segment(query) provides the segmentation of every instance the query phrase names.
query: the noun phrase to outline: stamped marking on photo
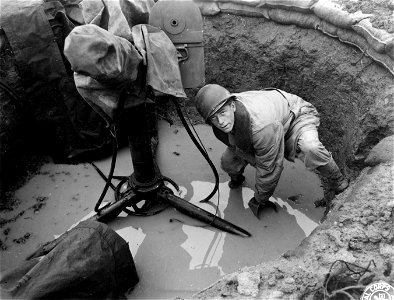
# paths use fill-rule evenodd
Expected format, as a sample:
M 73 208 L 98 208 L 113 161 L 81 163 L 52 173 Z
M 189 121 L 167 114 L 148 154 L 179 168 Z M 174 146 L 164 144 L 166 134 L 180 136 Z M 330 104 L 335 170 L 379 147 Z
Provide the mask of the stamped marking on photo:
M 391 285 L 383 281 L 379 281 L 371 284 L 367 286 L 363 293 L 361 297 L 361 300 L 394 300 L 394 287 Z

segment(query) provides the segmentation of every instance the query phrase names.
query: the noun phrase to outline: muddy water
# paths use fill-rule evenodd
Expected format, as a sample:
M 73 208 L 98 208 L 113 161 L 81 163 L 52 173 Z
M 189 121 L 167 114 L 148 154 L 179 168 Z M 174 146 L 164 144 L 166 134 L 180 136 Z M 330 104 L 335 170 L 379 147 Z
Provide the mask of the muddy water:
M 162 173 L 176 181 L 181 187 L 181 196 L 215 214 L 217 203 L 219 216 L 247 230 L 252 234 L 252 238 L 245 238 L 222 232 L 210 227 L 198 227 L 202 223 L 181 214 L 171 207 L 156 216 L 144 217 L 127 216 L 123 213 L 109 225 L 128 241 L 141 281 L 127 297 L 131 299 L 173 298 L 177 296 L 188 297 L 217 280 L 222 276 L 245 266 L 250 266 L 276 258 L 284 252 L 295 247 L 317 226 L 324 210 L 315 208 L 313 202 L 321 198 L 323 194 L 318 177 L 314 174 L 306 171 L 301 162 L 285 163 L 285 168 L 277 188 L 271 200 L 277 203 L 278 213 L 271 210 L 263 211 L 260 221 L 256 219 L 248 208 L 247 203 L 253 195 L 254 177 L 254 169 L 248 166 L 245 171 L 247 179 L 242 188 L 232 190 L 228 189 L 228 176 L 219 169 L 220 156 L 225 146 L 214 138 L 210 128 L 204 125 L 195 126 L 212 160 L 218 168 L 220 179 L 219 198 L 217 194 L 211 200 L 212 204 L 201 204 L 197 202 L 207 196 L 214 187 L 214 177 L 208 165 L 189 139 L 185 130 L 161 121 L 159 133 L 158 163 Z M 23 203 L 12 212 L 1 212 L 1 218 L 9 220 L 15 218 L 1 228 L 0 236 L 4 250 L 1 251 L 1 270 L 15 266 L 39 244 L 52 239 L 66 230 L 91 213 L 104 185 L 103 181 L 89 164 L 71 165 L 57 165 L 49 163 L 42 167 L 41 171 L 14 195 Z M 119 151 L 115 175 L 129 175 L 133 171 L 129 152 L 127 148 Z M 95 162 L 104 173 L 109 173 L 110 158 Z M 110 191 L 104 200 L 113 201 L 113 195 Z

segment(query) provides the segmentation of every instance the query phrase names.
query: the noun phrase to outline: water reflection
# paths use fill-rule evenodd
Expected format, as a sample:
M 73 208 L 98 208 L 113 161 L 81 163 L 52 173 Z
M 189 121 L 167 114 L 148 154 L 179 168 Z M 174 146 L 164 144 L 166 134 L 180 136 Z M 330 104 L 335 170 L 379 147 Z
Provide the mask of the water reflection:
M 286 202 L 279 198 L 277 198 L 271 197 L 270 201 L 277 203 L 281 208 L 286 209 L 287 213 L 294 216 L 298 225 L 304 232 L 305 236 L 309 236 L 311 233 L 319 224 L 315 222 L 304 214 L 298 210 L 293 208 L 290 204 Z
M 324 209 L 313 208 L 313 201 L 318 200 L 322 193 L 317 176 L 305 170 L 301 163 L 292 164 L 285 161 L 285 168 L 272 200 L 277 203 L 278 210 L 277 214 L 272 210 L 263 211 L 258 221 L 249 210 L 247 203 L 253 196 L 255 170 L 249 167 L 245 170 L 246 182 L 242 188 L 232 190 L 228 188 L 228 176 L 219 169 L 220 155 L 226 146 L 215 139 L 210 128 L 202 125 L 196 127 L 205 145 L 209 145 L 211 159 L 217 166 L 220 178 L 220 198 L 218 209 L 219 216 L 243 228 L 252 234 L 250 239 L 223 232 L 211 227 L 200 227 L 201 223 L 180 213 L 171 207 L 157 215 L 149 217 L 128 216 L 123 213 L 109 225 L 128 242 L 141 281 L 128 297 L 132 299 L 166 299 L 178 296 L 187 298 L 225 275 L 245 266 L 251 266 L 274 259 L 286 251 L 295 248 L 318 224 Z M 19 198 L 24 200 L 22 208 L 28 211 L 15 222 L 7 225 L 11 229 L 7 237 L 2 236 L 7 242 L 27 232 L 35 232 L 25 245 L 11 245 L 9 250 L 1 253 L 2 269 L 14 265 L 27 254 L 32 252 L 36 245 L 52 239 L 54 234 L 60 234 L 91 211 L 101 193 L 104 183 L 89 164 L 72 166 L 50 164 L 43 167 L 42 172 L 31 179 L 17 194 Z M 182 197 L 212 213 L 216 212 L 217 194 L 208 203 L 204 204 L 197 202 L 206 197 L 214 186 L 212 172 L 187 136 L 184 128 L 175 129 L 163 123 L 160 126 L 160 142 L 158 159 L 162 173 L 169 177 L 182 186 Z M 118 154 L 117 175 L 126 175 L 132 172 L 129 149 L 121 149 Z M 36 213 L 27 209 L 36 203 L 35 195 L 48 197 L 47 205 Z M 104 173 L 108 173 L 110 165 L 109 158 L 96 163 Z M 283 200 L 301 192 L 304 196 L 297 201 Z M 108 193 L 104 200 L 113 201 L 113 193 Z M 14 216 L 16 212 L 11 212 L 3 216 L 8 219 Z M 170 222 L 171 218 L 182 221 Z M 174 150 L 180 155 L 172 155 Z
M 254 193 L 252 189 L 247 187 L 233 190 L 228 189 L 228 181 L 219 185 L 220 194 L 219 211 L 222 217 L 244 228 L 253 234 L 253 238 L 243 238 L 219 231 L 213 228 L 204 228 L 182 225 L 183 232 L 187 235 L 187 239 L 181 246 L 191 257 L 189 265 L 190 270 L 206 268 L 218 268 L 221 275 L 234 271 L 240 267 L 254 265 L 273 258 L 272 256 L 278 256 L 286 250 L 294 247 L 315 228 L 319 225 L 303 213 L 293 207 L 288 203 L 279 198 L 271 198 L 278 206 L 280 212 L 268 211 L 262 213 L 261 220 L 257 220 L 250 211 L 247 204 Z M 194 181 L 192 185 L 194 193 L 191 202 L 210 212 L 215 214 L 215 208 L 209 205 L 198 202 L 208 190 L 213 189 L 213 183 L 208 182 Z M 215 202 L 215 197 L 210 201 Z

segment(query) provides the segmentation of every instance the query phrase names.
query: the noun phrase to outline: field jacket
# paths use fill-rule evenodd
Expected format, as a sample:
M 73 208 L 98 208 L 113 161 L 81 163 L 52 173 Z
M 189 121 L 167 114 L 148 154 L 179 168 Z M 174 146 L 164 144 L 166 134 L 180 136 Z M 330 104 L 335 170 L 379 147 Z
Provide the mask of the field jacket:
M 264 89 L 266 90 L 250 91 L 234 94 L 236 110 L 234 114 L 235 120 L 233 130 L 228 134 L 221 131 L 213 126 L 213 130 L 216 137 L 228 146 L 233 148 L 238 155 L 256 168 L 256 191 L 255 196 L 257 200 L 263 201 L 268 199 L 272 196 L 280 177 L 283 167 L 283 161 L 284 157 L 293 162 L 297 149 L 297 141 L 301 133 L 307 130 L 315 129 L 319 124 L 318 114 L 314 106 L 310 103 L 297 96 L 278 89 Z

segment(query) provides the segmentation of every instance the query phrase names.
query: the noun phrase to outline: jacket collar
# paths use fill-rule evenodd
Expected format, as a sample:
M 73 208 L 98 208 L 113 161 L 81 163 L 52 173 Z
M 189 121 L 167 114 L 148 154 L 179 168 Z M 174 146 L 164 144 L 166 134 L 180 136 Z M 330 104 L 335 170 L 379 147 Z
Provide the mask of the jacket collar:
M 252 145 L 252 136 L 251 131 L 250 116 L 243 103 L 236 100 L 234 101 L 236 108 L 234 115 L 234 126 L 232 131 L 228 134 L 222 131 L 214 126 L 212 126 L 215 136 L 224 143 L 229 146 L 236 146 L 244 151 L 251 152 L 253 148 Z

